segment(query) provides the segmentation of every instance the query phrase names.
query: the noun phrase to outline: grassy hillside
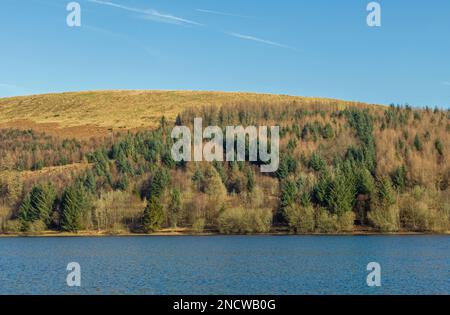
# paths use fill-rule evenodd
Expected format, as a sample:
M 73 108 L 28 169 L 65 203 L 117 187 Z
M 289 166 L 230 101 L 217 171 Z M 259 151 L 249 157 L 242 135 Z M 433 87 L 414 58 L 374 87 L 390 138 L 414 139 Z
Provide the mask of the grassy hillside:
M 45 95 L 0 99 L 0 233 L 39 232 L 47 229 L 73 232 L 85 230 L 113 233 L 126 232 L 155 232 L 162 228 L 186 228 L 198 232 L 205 230 L 226 233 L 258 233 L 272 231 L 299 233 L 336 233 L 360 230 L 391 232 L 408 231 L 443 232 L 450 229 L 450 163 L 448 157 L 450 142 L 450 112 L 431 108 L 415 109 L 408 106 L 380 106 L 326 99 L 240 93 L 129 91 L 105 91 Z M 176 122 L 191 127 L 194 117 L 202 117 L 205 125 L 217 125 L 223 128 L 229 125 L 280 125 L 280 167 L 276 173 L 263 174 L 258 170 L 262 162 L 175 162 L 169 153 L 173 142 L 169 135 Z
M 160 119 L 163 115 L 170 121 L 174 121 L 177 114 L 188 108 L 200 108 L 206 106 L 220 106 L 226 104 L 256 103 L 263 104 L 284 104 L 294 102 L 305 104 L 337 104 L 337 100 L 309 98 L 279 95 L 244 93 L 179 91 L 97 91 L 93 92 L 83 92 L 40 95 L 0 99 L 0 127 L 15 127 L 23 129 L 30 128 L 48 133 L 83 138 L 98 135 L 104 135 L 113 130 L 153 128 L 158 126 Z M 367 105 L 349 102 L 339 101 L 340 106 L 354 105 L 361 106 Z

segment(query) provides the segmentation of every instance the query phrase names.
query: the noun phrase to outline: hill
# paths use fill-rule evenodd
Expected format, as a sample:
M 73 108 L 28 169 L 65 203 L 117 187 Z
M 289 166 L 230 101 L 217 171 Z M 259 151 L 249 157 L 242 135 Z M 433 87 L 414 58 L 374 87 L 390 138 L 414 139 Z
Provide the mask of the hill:
M 149 128 L 157 127 L 162 116 L 166 117 L 169 121 L 174 121 L 177 114 L 189 108 L 200 108 L 206 106 L 219 106 L 227 104 L 257 103 L 262 104 L 285 104 L 295 102 L 306 104 L 316 103 L 323 104 L 334 104 L 338 103 L 342 105 L 369 106 L 365 104 L 327 99 L 299 97 L 294 96 L 250 93 L 204 92 L 188 91 L 92 91 L 90 92 L 77 92 L 6 98 L 0 98 L 0 128 L 8 127 L 41 131 L 51 134 L 69 137 L 86 138 L 97 135 L 106 135 L 112 131 Z
M 166 228 L 183 228 L 194 232 L 249 233 L 283 232 L 298 233 L 342 233 L 358 231 L 403 232 L 444 232 L 450 230 L 450 165 L 448 157 L 450 142 L 450 112 L 439 109 L 424 108 L 419 109 L 408 106 L 382 106 L 328 99 L 242 93 L 147 91 L 102 91 L 42 95 L 0 99 L 0 233 L 40 233 L 44 230 L 74 232 L 82 230 L 110 233 L 150 233 Z M 171 154 L 173 140 L 169 136 L 176 123 L 192 127 L 194 117 L 203 117 L 204 125 L 231 126 L 280 126 L 279 168 L 273 173 L 260 173 L 261 160 L 246 162 L 175 162 Z

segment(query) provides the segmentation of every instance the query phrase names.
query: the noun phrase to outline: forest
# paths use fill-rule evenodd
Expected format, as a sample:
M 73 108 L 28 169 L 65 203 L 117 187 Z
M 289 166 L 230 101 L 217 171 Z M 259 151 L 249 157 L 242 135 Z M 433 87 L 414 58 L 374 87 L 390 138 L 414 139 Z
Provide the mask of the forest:
M 204 233 L 239 234 L 278 233 L 306 234 L 319 233 L 390 232 L 420 232 L 441 233 L 450 231 L 450 167 L 447 156 L 450 138 L 450 111 L 437 108 L 413 108 L 407 105 L 375 106 L 348 106 L 337 101 L 333 103 L 290 101 L 272 103 L 243 101 L 215 106 L 190 107 L 179 112 L 174 121 L 161 116 L 158 127 L 119 131 L 107 136 L 79 139 L 47 134 L 41 131 L 8 127 L 0 129 L 0 234 L 37 234 L 49 231 L 76 233 L 86 231 L 102 234 L 153 233 L 164 230 Z M 280 126 L 280 164 L 276 173 L 260 173 L 259 166 L 264 162 L 175 162 L 170 154 L 173 141 L 170 136 L 174 125 L 192 126 L 195 117 L 201 117 L 205 125 L 218 126 L 224 130 L 226 126 Z

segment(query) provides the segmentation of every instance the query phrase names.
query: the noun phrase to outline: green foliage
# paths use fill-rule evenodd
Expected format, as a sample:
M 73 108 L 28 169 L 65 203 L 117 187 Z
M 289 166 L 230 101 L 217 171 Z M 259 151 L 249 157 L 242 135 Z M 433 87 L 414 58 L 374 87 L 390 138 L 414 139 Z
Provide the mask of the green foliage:
M 296 183 L 296 182 L 290 179 L 288 179 L 282 182 L 281 181 L 280 202 L 280 209 L 283 214 L 284 209 L 291 205 L 295 203 L 297 198 L 298 190 Z
M 204 232 L 205 224 L 206 220 L 203 218 L 197 218 L 194 222 L 192 226 L 192 230 L 196 233 L 202 233 Z
M 316 219 L 316 231 L 320 233 L 334 233 L 338 231 L 339 230 L 338 221 L 338 217 L 336 214 L 332 214 L 324 208 L 320 208 L 318 211 Z
M 170 178 L 167 169 L 163 168 L 164 167 L 161 167 L 157 168 L 152 178 L 151 183 L 149 198 L 155 197 L 156 198 L 160 198 L 169 184 L 170 182 Z
M 320 155 L 316 153 L 313 153 L 310 159 L 308 164 L 310 168 L 317 172 L 321 172 L 321 171 L 325 170 L 326 166 L 326 162 L 322 159 Z
M 423 145 L 421 140 L 418 134 L 417 133 L 414 139 L 414 143 L 413 141 L 414 146 L 417 151 L 422 151 L 423 149 Z
M 324 139 L 332 139 L 334 136 L 333 128 L 332 128 L 331 124 L 327 123 L 323 129 L 322 130 L 322 135 Z
M 381 205 L 389 206 L 395 204 L 396 200 L 396 194 L 392 186 L 392 183 L 389 177 L 385 176 L 382 176 L 378 181 L 377 185 L 378 193 L 378 203 Z
M 255 180 L 253 171 L 249 166 L 246 170 L 247 184 L 247 192 L 251 193 L 255 187 Z
M 440 156 L 443 156 L 444 154 L 444 148 L 442 143 L 440 139 L 438 139 L 440 138 L 436 139 L 435 144 L 435 148 Z
M 372 194 L 375 190 L 375 182 L 373 177 L 369 170 L 365 169 L 367 168 L 363 168 L 359 171 L 357 179 L 357 192 L 360 194 Z
M 400 165 L 402 166 L 396 168 L 391 177 L 392 178 L 392 182 L 394 186 L 398 191 L 402 191 L 406 188 L 407 182 L 407 173 L 406 168 L 404 165 Z
M 285 215 L 289 226 L 291 230 L 298 234 L 305 233 L 309 233 L 314 232 L 315 228 L 315 221 L 314 208 L 311 206 L 304 207 L 294 204 L 292 204 L 285 208 Z
M 34 186 L 31 192 L 27 195 L 23 201 L 19 211 L 19 216 L 20 220 L 24 223 L 31 223 L 35 221 L 40 220 L 46 224 L 46 225 L 50 225 L 50 220 L 53 209 L 54 204 L 56 200 L 56 191 L 52 185 L 48 184 L 49 185 L 40 185 Z
M 317 182 L 313 189 L 313 194 L 315 203 L 322 206 L 327 206 L 328 204 L 328 198 L 332 179 L 330 175 L 327 171 L 321 173 Z
M 164 219 L 164 214 L 162 205 L 159 198 L 153 195 L 148 201 L 143 216 L 143 228 L 146 233 L 150 233 L 154 232 L 160 228 L 162 223 Z
M 115 187 L 116 189 L 124 191 L 128 189 L 129 185 L 129 179 L 127 175 L 125 174 L 121 175 L 116 183 Z
M 246 209 L 239 207 L 237 208 L 226 209 L 219 217 L 218 223 L 219 225 L 219 232 L 227 234 L 236 234 L 259 233 L 264 233 L 270 231 L 272 220 L 272 213 L 270 209 Z
M 352 211 L 355 200 L 355 188 L 349 177 L 341 172 L 337 172 L 332 180 L 331 180 L 328 193 L 325 198 L 325 202 L 330 212 L 339 215 L 349 211 Z
M 181 193 L 180 189 L 176 188 L 173 188 L 170 195 L 169 212 L 169 218 L 172 225 L 172 226 L 177 227 L 177 223 L 182 210 Z
M 92 202 L 90 197 L 88 193 L 84 187 L 80 185 L 72 185 L 65 189 L 62 199 L 62 215 L 60 225 L 61 225 L 61 229 L 65 231 L 76 232 L 84 228 L 85 228 L 85 220 L 88 215 L 92 207 Z
M 287 178 L 289 175 L 289 169 L 288 160 L 283 156 L 280 160 L 279 167 L 275 174 L 276 176 L 279 180 L 283 180 Z
M 382 232 L 393 232 L 398 231 L 400 226 L 399 215 L 399 210 L 398 206 L 394 204 L 390 205 L 382 205 L 376 204 L 371 206 L 371 210 L 368 214 L 369 220 L 373 226 L 377 228 Z
M 227 177 L 223 164 L 221 162 L 214 160 L 213 163 L 214 168 L 216 169 L 224 185 L 225 184 L 227 183 Z

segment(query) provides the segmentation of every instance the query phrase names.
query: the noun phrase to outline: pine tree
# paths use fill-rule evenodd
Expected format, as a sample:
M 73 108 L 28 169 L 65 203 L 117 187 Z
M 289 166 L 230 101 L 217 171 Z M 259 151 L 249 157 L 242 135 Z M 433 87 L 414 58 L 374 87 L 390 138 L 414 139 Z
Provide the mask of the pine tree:
M 443 152 L 444 150 L 443 145 L 440 139 L 436 139 L 435 144 L 435 148 L 440 156 L 443 156 L 444 153 Z
M 170 181 L 169 174 L 167 170 L 165 168 L 159 167 L 154 174 L 153 179 L 152 177 L 150 192 L 150 197 L 153 197 L 160 198 L 164 192 Z
M 419 135 L 416 134 L 414 141 L 414 147 L 415 147 L 417 151 L 422 151 L 423 147 L 422 142 L 419 136 Z
M 289 168 L 287 163 L 287 159 L 284 157 L 282 157 L 280 161 L 278 170 L 276 172 L 276 176 L 279 180 L 283 180 L 287 178 L 289 174 Z
M 406 167 L 403 165 L 396 169 L 392 175 L 392 182 L 395 187 L 398 191 L 402 191 L 405 189 L 407 180 L 407 176 Z
M 171 192 L 170 197 L 169 210 L 171 223 L 175 228 L 177 227 L 178 219 L 180 215 L 182 209 L 181 196 L 181 192 L 178 188 L 174 188 Z
M 80 185 L 72 185 L 67 188 L 64 192 L 62 200 L 62 207 L 61 230 L 75 232 L 83 228 L 83 218 L 87 213 L 91 206 L 90 198 L 85 189 L 85 188 Z
M 148 201 L 146 207 L 144 211 L 143 220 L 143 228 L 146 233 L 150 233 L 155 231 L 159 229 L 164 219 L 164 215 L 162 206 L 159 198 L 153 195 Z
M 250 194 L 252 192 L 255 186 L 255 181 L 253 172 L 251 168 L 249 166 L 246 170 L 247 184 L 247 190 Z
M 286 207 L 295 203 L 298 196 L 298 191 L 296 183 L 292 180 L 288 179 L 282 182 L 281 182 L 280 203 L 280 209 L 282 213 Z
M 366 168 L 362 168 L 359 173 L 359 175 L 357 178 L 357 192 L 360 194 L 364 194 L 364 195 L 373 193 L 375 189 L 375 182 L 373 177 L 369 170 Z
M 355 200 L 355 190 L 353 185 L 343 173 L 337 172 L 334 179 L 332 180 L 329 188 L 329 192 L 326 198 L 326 203 L 330 212 L 339 215 L 352 210 Z
M 389 206 L 394 204 L 396 200 L 396 196 L 394 190 L 392 186 L 391 180 L 386 176 L 384 176 L 379 179 L 378 184 L 378 195 L 379 201 L 382 205 Z
M 334 137 L 334 133 L 331 124 L 327 123 L 323 129 L 322 130 L 322 137 L 325 139 L 330 139 Z
M 321 158 L 319 154 L 315 153 L 313 153 L 309 162 L 309 167 L 314 170 L 314 171 L 319 172 L 323 171 L 325 169 L 326 165 L 325 161 Z
M 53 208 L 56 198 L 56 192 L 52 185 L 48 184 L 49 185 L 40 185 L 34 186 L 32 190 L 25 198 L 19 211 L 19 217 L 22 221 L 31 222 L 29 223 L 39 220 L 43 221 L 46 225 L 50 225 L 50 219 Z

